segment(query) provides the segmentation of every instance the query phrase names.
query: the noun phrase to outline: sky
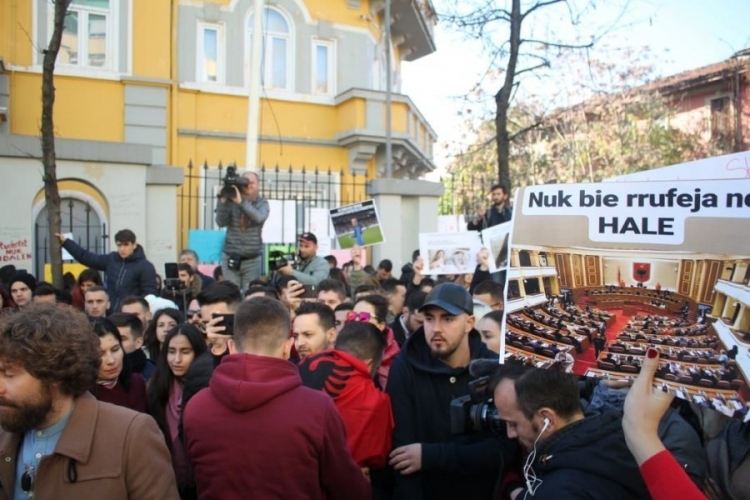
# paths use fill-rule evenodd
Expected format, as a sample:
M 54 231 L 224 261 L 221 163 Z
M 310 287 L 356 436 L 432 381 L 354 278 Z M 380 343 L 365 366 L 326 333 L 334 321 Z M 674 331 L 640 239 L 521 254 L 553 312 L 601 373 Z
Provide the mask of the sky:
M 603 40 L 602 45 L 614 47 L 648 47 L 652 57 L 657 61 L 657 70 L 663 77 L 724 60 L 739 50 L 750 47 L 750 0 L 636 0 L 604 1 L 598 0 L 596 9 L 587 18 L 588 26 L 616 25 Z M 444 144 L 455 150 L 466 142 L 463 121 L 458 113 L 465 106 L 459 97 L 467 93 L 481 77 L 487 68 L 487 57 L 476 42 L 468 40 L 440 23 L 435 28 L 436 53 L 402 65 L 402 93 L 408 94 L 438 135 L 438 141 L 433 158 L 441 171 L 449 161 Z M 441 5 L 454 0 L 432 0 L 437 10 L 441 12 Z M 555 29 L 562 30 L 570 24 L 553 22 Z M 504 5 L 506 0 L 496 0 L 499 5 Z M 571 0 L 580 4 L 588 0 Z

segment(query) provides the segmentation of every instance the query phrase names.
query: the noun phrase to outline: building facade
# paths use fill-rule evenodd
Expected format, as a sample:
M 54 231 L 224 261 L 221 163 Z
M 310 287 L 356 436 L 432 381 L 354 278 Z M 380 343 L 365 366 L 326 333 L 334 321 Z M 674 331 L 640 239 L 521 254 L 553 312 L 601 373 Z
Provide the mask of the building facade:
M 191 162 L 211 169 L 234 162 L 244 169 L 254 16 L 252 0 L 73 0 L 67 15 L 56 70 L 55 130 L 58 138 L 58 177 L 76 188 L 65 192 L 66 199 L 82 204 L 81 213 L 97 213 L 102 247 L 112 246 L 111 235 L 127 225 L 141 236 L 148 255 L 157 265 L 174 259 L 194 221 L 205 220 L 206 206 L 193 201 L 213 188 L 204 182 L 183 182 L 186 168 Z M 391 40 L 384 40 L 383 0 L 268 0 L 262 13 L 263 39 L 258 157 L 252 168 L 283 166 L 295 180 L 302 168 L 331 172 L 334 186 L 343 191 L 353 175 L 373 180 L 385 171 L 385 72 L 393 73 L 392 123 L 394 177 L 415 178 L 433 169 L 432 154 L 435 133 L 408 96 L 399 94 L 401 64 L 434 52 L 434 13 L 428 0 L 392 0 Z M 22 187 L 0 201 L 6 213 L 24 213 L 15 222 L 0 222 L 0 243 L 27 239 L 31 254 L 36 254 L 40 245 L 35 214 L 43 213 L 38 147 L 32 145 L 39 135 L 42 49 L 47 45 L 52 29 L 52 3 L 45 0 L 0 0 L 0 176 Z M 81 241 L 86 241 L 76 223 L 67 228 Z M 392 68 L 386 68 L 386 49 L 391 52 Z M 28 268 L 32 263 L 7 259 Z

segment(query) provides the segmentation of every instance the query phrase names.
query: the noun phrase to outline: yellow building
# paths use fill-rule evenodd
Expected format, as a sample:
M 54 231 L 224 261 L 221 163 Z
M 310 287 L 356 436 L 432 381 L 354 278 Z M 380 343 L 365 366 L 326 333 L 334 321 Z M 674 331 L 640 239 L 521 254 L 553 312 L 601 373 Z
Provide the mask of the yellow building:
M 149 258 L 158 262 L 172 260 L 191 228 L 211 228 L 213 190 L 219 179 L 215 166 L 236 162 L 244 169 L 254 0 L 73 0 L 67 16 L 55 78 L 57 93 L 54 120 L 58 141 L 60 178 L 68 182 L 64 197 L 76 201 L 76 208 L 70 208 L 70 230 L 83 239 L 73 220 L 95 212 L 104 249 L 111 244 L 108 227 L 115 231 L 127 225 L 145 236 Z M 287 182 L 285 199 L 299 199 L 315 168 L 327 174 L 326 189 L 333 192 L 331 204 L 364 195 L 348 192 L 352 176 L 370 179 L 383 175 L 385 164 L 386 49 L 391 51 L 393 84 L 392 116 L 394 177 L 413 179 L 433 169 L 432 150 L 436 135 L 409 97 L 399 94 L 401 64 L 434 52 L 433 27 L 435 18 L 429 0 L 392 0 L 391 41 L 386 41 L 383 32 L 383 0 L 268 0 L 262 16 L 264 44 L 258 156 L 256 166 L 281 167 L 285 177 L 275 174 L 276 184 Z M 48 0 L 0 0 L 0 174 L 15 185 L 7 207 L 31 211 L 31 219 L 0 222 L 0 242 L 27 238 L 33 254 L 41 253 L 43 233 L 34 229 L 35 222 L 44 226 L 37 142 L 41 108 L 41 49 L 47 45 L 52 27 L 52 6 Z M 208 171 L 185 171 L 190 163 L 208 167 Z M 306 194 L 313 202 L 321 196 L 321 190 Z

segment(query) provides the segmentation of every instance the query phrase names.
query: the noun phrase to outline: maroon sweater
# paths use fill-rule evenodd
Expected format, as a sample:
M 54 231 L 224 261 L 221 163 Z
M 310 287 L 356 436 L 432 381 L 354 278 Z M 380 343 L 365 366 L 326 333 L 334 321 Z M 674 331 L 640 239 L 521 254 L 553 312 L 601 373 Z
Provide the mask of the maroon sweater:
M 132 409 L 136 411 L 145 413 L 147 409 L 146 384 L 142 376 L 133 372 L 130 378 L 129 389 L 126 390 L 119 382 L 111 389 L 97 383 L 91 392 L 100 401 Z
M 229 500 L 251 498 L 281 498 L 318 500 L 355 499 L 368 500 L 371 496 L 370 487 L 347 447 L 344 426 L 332 399 L 324 393 L 302 386 L 296 366 L 286 360 L 248 354 L 227 355 L 214 371 L 208 388 L 195 395 L 183 410 L 183 424 L 186 446 L 196 480 L 199 498 Z

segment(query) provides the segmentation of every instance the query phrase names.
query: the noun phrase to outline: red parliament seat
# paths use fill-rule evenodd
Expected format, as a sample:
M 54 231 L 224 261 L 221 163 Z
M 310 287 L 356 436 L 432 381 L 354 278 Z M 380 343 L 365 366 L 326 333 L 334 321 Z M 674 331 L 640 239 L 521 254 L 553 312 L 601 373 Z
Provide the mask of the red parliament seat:
M 569 337 L 565 336 L 563 336 L 560 342 L 569 345 L 573 345 L 573 342 Z
M 552 358 L 556 357 L 555 356 L 554 352 L 548 349 L 542 349 L 541 351 L 541 355 L 547 357 Z
M 515 340 L 510 343 L 515 347 L 521 349 L 525 348 L 524 347 L 523 343 L 517 340 Z
M 621 346 L 609 346 L 608 349 L 610 352 L 617 353 L 625 353 L 625 348 Z
M 663 378 L 666 380 L 673 381 L 677 381 L 677 377 L 674 374 L 670 373 L 666 373 Z
M 698 383 L 700 386 L 709 387 L 713 387 L 715 382 L 709 379 L 700 379 Z
M 622 366 L 621 364 L 621 369 L 623 372 L 632 373 L 636 373 L 639 371 L 638 370 L 635 366 L 627 364 L 623 364 Z
M 724 380 L 720 380 L 716 385 L 717 389 L 728 390 L 732 387 L 729 381 Z
M 691 384 L 692 386 L 693 380 L 691 377 L 687 376 L 681 376 L 676 380 L 680 383 L 687 384 Z

